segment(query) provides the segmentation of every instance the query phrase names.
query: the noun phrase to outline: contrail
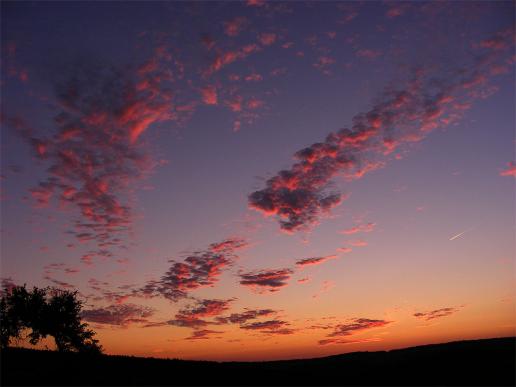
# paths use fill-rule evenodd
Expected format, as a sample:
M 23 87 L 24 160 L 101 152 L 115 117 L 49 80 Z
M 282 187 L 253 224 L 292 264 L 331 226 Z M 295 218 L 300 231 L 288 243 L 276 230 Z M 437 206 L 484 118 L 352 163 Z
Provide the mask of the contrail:
M 474 229 L 476 227 L 472 227 L 472 228 L 466 230 L 458 234 L 453 236 L 450 239 L 449 237 L 449 241 L 451 241 L 460 237 L 466 233 Z

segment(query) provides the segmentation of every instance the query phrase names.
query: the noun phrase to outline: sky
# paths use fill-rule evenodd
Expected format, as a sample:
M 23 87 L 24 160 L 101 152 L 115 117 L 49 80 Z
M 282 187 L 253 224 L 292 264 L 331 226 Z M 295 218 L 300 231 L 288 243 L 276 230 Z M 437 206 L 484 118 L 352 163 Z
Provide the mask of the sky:
M 348 352 L 381 350 L 466 339 L 516 335 L 515 242 L 515 78 L 514 1 L 426 2 L 279 2 L 251 0 L 240 2 L 1 2 L 1 181 L 1 249 L 0 276 L 4 287 L 19 284 L 77 289 L 84 303 L 82 318 L 91 326 L 108 354 L 211 360 L 266 360 L 316 357 Z

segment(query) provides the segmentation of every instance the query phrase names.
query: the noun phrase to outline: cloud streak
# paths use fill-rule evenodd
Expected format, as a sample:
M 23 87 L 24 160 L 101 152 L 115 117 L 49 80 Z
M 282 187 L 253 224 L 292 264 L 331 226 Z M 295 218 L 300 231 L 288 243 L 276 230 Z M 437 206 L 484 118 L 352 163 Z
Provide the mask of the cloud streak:
M 327 255 L 329 256 L 316 257 L 301 259 L 297 261 L 296 260 L 296 265 L 302 268 L 308 266 L 312 266 L 321 264 L 327 261 L 332 259 L 336 259 L 338 257 L 335 255 Z
M 458 312 L 459 312 L 462 306 L 460 307 L 449 307 L 428 311 L 415 313 L 413 316 L 419 319 L 423 320 L 428 321 L 445 317 L 449 316 Z
M 256 322 L 245 325 L 241 325 L 240 329 L 258 331 L 261 333 L 276 335 L 286 335 L 293 334 L 296 330 L 289 328 L 290 323 L 282 320 L 267 320 L 269 321 Z
M 365 224 L 361 224 L 357 226 L 351 227 L 351 228 L 340 231 L 341 234 L 349 235 L 359 233 L 366 233 L 371 232 L 375 229 L 376 225 L 376 223 L 370 223 L 372 222 Z
M 367 111 L 356 114 L 352 119 L 351 128 L 345 128 L 329 134 L 322 142 L 315 143 L 294 153 L 295 162 L 290 169 L 282 170 L 266 181 L 264 188 L 251 193 L 248 197 L 249 207 L 269 216 L 275 216 L 282 230 L 288 232 L 306 229 L 316 224 L 319 218 L 341 203 L 344 197 L 341 193 L 330 190 L 330 183 L 338 174 L 349 181 L 358 178 L 385 165 L 385 159 L 403 146 L 420 141 L 432 130 L 449 125 L 460 119 L 472 101 L 483 96 L 479 91 L 480 86 L 485 89 L 488 78 L 484 74 L 501 59 L 501 52 L 511 46 L 511 37 L 507 34 L 497 34 L 493 41 L 487 40 L 480 45 L 484 51 L 480 58 L 474 58 L 474 63 L 459 69 L 443 69 L 439 72 L 417 67 L 410 78 L 403 82 L 387 87 Z
M 233 313 L 226 317 L 217 317 L 217 322 L 221 324 L 230 324 L 228 323 L 237 324 L 246 324 L 249 320 L 253 320 L 262 317 L 270 316 L 277 313 L 275 310 L 269 309 L 259 309 L 257 310 L 246 310 L 241 313 Z

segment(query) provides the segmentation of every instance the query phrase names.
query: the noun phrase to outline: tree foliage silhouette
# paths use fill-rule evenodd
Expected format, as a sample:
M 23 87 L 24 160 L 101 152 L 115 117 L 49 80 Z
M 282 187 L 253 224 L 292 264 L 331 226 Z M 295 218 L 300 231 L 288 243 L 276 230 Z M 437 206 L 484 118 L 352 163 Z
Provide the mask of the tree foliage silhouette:
M 58 289 L 49 287 L 45 288 L 34 287 L 30 292 L 25 286 L 14 286 L 3 291 L 0 300 L 0 346 L 4 348 L 8 347 L 12 340 L 21 338 L 24 331 L 28 330 L 27 338 L 31 344 L 35 345 L 42 339 L 50 335 L 54 338 L 58 351 L 69 351 L 98 353 L 102 352 L 102 347 L 98 344 L 98 340 L 94 338 L 95 332 L 89 328 L 87 324 L 81 323 L 80 314 L 82 307 L 82 303 L 77 297 L 78 292 Z

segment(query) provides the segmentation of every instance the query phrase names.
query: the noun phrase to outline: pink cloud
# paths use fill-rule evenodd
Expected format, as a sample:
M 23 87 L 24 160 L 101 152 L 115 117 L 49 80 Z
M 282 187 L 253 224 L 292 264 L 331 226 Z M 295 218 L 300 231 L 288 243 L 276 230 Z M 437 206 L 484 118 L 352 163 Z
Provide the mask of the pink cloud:
M 352 246 L 357 247 L 363 247 L 367 246 L 367 242 L 363 240 L 360 239 L 356 240 L 346 242 Z
M 274 44 L 277 38 L 277 35 L 274 33 L 260 33 L 258 39 L 259 41 L 262 45 L 267 46 Z
M 39 206 L 47 205 L 54 194 L 59 201 L 59 206 L 64 210 L 73 209 L 80 219 L 73 223 L 76 230 L 70 231 L 75 235 L 92 234 L 92 239 L 101 247 L 120 245 L 120 240 L 114 234 L 125 233 L 132 223 L 131 210 L 127 194 L 128 188 L 149 174 L 158 164 L 138 146 L 143 133 L 154 123 L 172 119 L 169 113 L 171 94 L 162 88 L 162 83 L 169 79 L 164 64 L 170 56 L 158 46 L 153 57 L 136 69 L 116 69 L 111 66 L 99 68 L 87 65 L 74 67 L 70 74 L 63 74 L 62 81 L 56 85 L 57 110 L 53 125 L 56 129 L 54 133 L 39 133 L 19 118 L 7 118 L 8 124 L 16 129 L 20 135 L 28 141 L 41 161 L 47 164 L 48 177 L 31 191 Z
M 247 0 L 246 3 L 247 6 L 252 7 L 261 7 L 267 4 L 265 0 Z
M 212 299 L 198 300 L 197 304 L 181 310 L 175 315 L 175 319 L 167 322 L 167 324 L 183 327 L 196 328 L 202 327 L 213 323 L 202 319 L 208 317 L 219 316 L 230 308 L 230 303 L 235 300 L 231 299 L 227 300 Z
M 261 107 L 264 103 L 263 101 L 256 98 L 251 98 L 247 103 L 247 107 L 250 109 L 257 109 Z
M 510 45 L 514 43 L 515 38 L 513 32 L 511 28 L 498 32 L 491 37 L 480 42 L 479 45 L 482 48 L 498 51 L 507 49 Z
M 204 75 L 207 76 L 220 70 L 224 67 L 238 60 L 244 59 L 251 54 L 256 52 L 260 50 L 259 46 L 255 44 L 249 44 L 239 48 L 239 49 L 218 53 L 216 57 Z
M 376 223 L 370 223 L 372 222 L 365 224 L 361 224 L 357 226 L 355 226 L 351 228 L 340 231 L 339 233 L 347 235 L 364 232 L 365 233 L 371 232 L 375 229 Z
M 237 96 L 232 99 L 225 102 L 226 106 L 228 106 L 231 111 L 236 112 L 241 112 L 242 110 L 242 105 L 243 99 L 241 96 Z
M 422 140 L 427 132 L 441 123 L 447 109 L 454 111 L 449 92 L 454 88 L 448 86 L 432 98 L 424 97 L 425 72 L 419 71 L 412 80 L 402 87 L 387 90 L 381 99 L 367 112 L 357 114 L 353 119 L 353 129 L 342 129 L 335 133 L 330 133 L 323 142 L 315 143 L 295 153 L 296 163 L 289 169 L 281 171 L 266 181 L 265 188 L 251 193 L 248 198 L 250 208 L 260 211 L 266 216 L 276 215 L 282 230 L 289 232 L 305 229 L 317 223 L 319 217 L 326 214 L 346 197 L 329 189 L 328 183 L 337 174 L 350 180 L 361 178 L 367 173 L 384 166 L 385 162 L 377 159 L 385 153 L 385 144 L 389 144 L 390 152 L 402 145 Z M 449 82 L 458 82 L 457 86 L 463 81 L 454 79 Z M 395 126 L 399 131 L 386 130 Z
M 234 37 L 240 34 L 240 33 L 248 22 L 248 20 L 244 17 L 236 17 L 230 21 L 224 22 L 224 30 L 225 34 L 231 37 Z
M 377 50 L 369 49 L 360 49 L 354 54 L 358 57 L 362 58 L 371 59 L 369 60 L 375 59 L 381 55 L 382 54 L 381 51 Z
M 341 339 L 341 337 L 346 337 L 372 329 L 384 327 L 392 323 L 392 321 L 361 318 L 350 319 L 346 324 L 338 324 L 333 327 L 333 332 L 327 335 L 328 339 L 319 340 L 319 345 L 336 344 L 348 344 L 362 342 L 368 339 Z M 377 341 L 374 339 L 369 339 L 372 341 Z
M 208 105 L 216 105 L 217 103 L 217 89 L 213 86 L 207 86 L 201 89 L 201 94 L 203 102 Z
M 391 18 L 389 19 L 395 18 L 401 16 L 406 13 L 410 6 L 410 2 L 394 2 L 389 4 L 389 7 L 386 13 L 387 18 Z
M 153 280 L 148 282 L 142 288 L 135 292 L 135 295 L 150 297 L 161 296 L 175 302 L 180 299 L 187 297 L 189 292 L 207 286 L 213 286 L 217 281 L 223 270 L 234 263 L 237 258 L 236 252 L 248 244 L 241 238 L 231 238 L 219 243 L 213 243 L 206 250 L 194 252 L 186 257 L 183 262 L 178 262 L 174 260 L 169 260 L 172 264 L 167 272 L 162 276 L 160 280 Z
M 512 162 L 509 162 L 507 165 L 507 169 L 504 169 L 506 170 L 500 172 L 500 176 L 512 176 L 516 177 L 516 163 Z
M 247 81 L 254 81 L 254 82 L 263 80 L 263 76 L 257 73 L 253 73 L 251 74 L 250 74 L 244 78 L 246 82 Z

